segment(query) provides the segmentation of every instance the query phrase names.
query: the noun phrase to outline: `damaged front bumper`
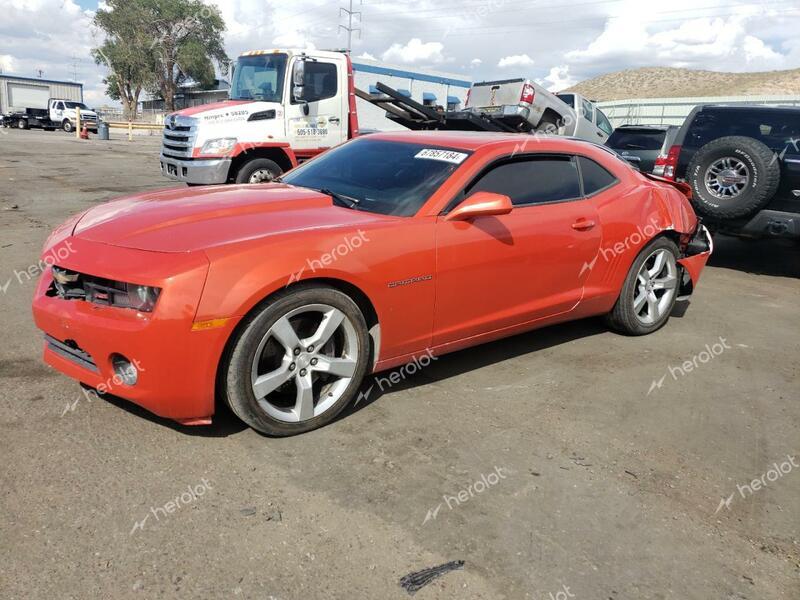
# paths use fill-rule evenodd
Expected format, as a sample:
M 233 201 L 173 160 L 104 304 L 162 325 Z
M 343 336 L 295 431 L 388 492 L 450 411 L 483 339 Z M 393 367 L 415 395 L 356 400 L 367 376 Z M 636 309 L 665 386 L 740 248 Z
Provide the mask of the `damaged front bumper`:
M 685 248 L 682 257 L 678 259 L 678 263 L 683 268 L 677 301 L 688 300 L 699 280 L 701 273 L 713 251 L 713 240 L 709 231 L 704 225 L 700 224 Z

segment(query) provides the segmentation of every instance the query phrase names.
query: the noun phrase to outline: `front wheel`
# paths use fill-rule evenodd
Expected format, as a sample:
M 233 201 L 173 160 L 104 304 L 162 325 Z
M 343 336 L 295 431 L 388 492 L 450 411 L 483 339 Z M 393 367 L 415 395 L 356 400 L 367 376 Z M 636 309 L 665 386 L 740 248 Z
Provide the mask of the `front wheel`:
M 640 253 L 634 262 L 625 280 L 619 297 L 613 309 L 605 318 L 610 328 L 627 335 L 643 335 L 651 333 L 662 327 L 668 320 L 676 301 L 679 281 L 679 272 L 677 263 L 678 251 L 676 244 L 667 238 L 661 237 L 650 242 Z
M 238 184 L 251 184 L 268 183 L 279 177 L 283 172 L 279 165 L 271 160 L 263 158 L 258 158 L 249 161 L 242 165 L 237 174 L 235 181 Z
M 71 121 L 67 119 L 65 119 L 62 124 L 62 128 L 64 132 L 71 133 L 74 131 L 74 127 Z
M 273 436 L 289 436 L 319 428 L 333 420 L 347 405 L 358 390 L 367 371 L 370 353 L 369 336 L 365 320 L 359 308 L 349 296 L 332 287 L 296 287 L 280 293 L 245 323 L 234 341 L 223 375 L 225 397 L 232 411 L 247 424 L 258 431 Z

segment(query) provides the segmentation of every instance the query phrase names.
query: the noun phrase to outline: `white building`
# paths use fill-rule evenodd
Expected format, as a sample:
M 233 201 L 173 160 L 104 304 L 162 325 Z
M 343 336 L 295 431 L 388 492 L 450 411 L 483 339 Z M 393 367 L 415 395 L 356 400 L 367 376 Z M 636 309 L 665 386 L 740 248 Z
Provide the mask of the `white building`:
M 694 107 L 703 104 L 756 104 L 776 106 L 780 105 L 789 106 L 800 106 L 800 95 L 764 95 L 762 96 L 732 96 L 632 99 L 600 102 L 596 103 L 608 117 L 614 128 L 624 124 L 681 125 Z
M 23 111 L 27 108 L 47 109 L 49 98 L 55 98 L 83 102 L 83 84 L 75 82 L 22 77 L 6 74 L 0 74 L 0 115 L 12 112 Z
M 354 57 L 352 60 L 355 77 L 355 87 L 372 93 L 379 93 L 374 84 L 380 82 L 423 104 L 454 110 L 462 106 L 472 82 L 460 75 L 425 69 L 413 68 L 390 64 L 375 60 Z M 382 130 L 405 128 L 385 118 L 385 112 L 368 102 L 358 98 L 357 105 L 360 128 Z

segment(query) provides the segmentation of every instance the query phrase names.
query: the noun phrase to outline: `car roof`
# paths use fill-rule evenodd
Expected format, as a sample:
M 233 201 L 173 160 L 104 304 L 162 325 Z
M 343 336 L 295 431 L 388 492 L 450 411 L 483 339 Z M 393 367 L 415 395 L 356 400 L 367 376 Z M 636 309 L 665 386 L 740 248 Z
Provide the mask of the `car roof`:
M 470 151 L 474 151 L 484 147 L 506 144 L 517 146 L 521 142 L 537 140 L 541 145 L 542 151 L 577 151 L 588 146 L 600 146 L 580 139 L 562 136 L 545 135 L 535 136 L 530 134 L 468 131 L 421 131 L 400 130 L 372 133 L 367 137 L 371 140 L 382 140 L 432 145 Z M 526 150 L 534 150 L 537 146 L 527 145 Z
M 628 130 L 644 130 L 667 131 L 671 127 L 675 127 L 677 126 L 667 125 L 635 124 L 624 124 L 615 128 L 615 130 L 625 129 Z
M 748 104 L 705 104 L 698 107 L 701 110 L 713 109 L 714 110 L 731 110 L 766 111 L 781 111 L 800 112 L 800 106 L 782 105 Z

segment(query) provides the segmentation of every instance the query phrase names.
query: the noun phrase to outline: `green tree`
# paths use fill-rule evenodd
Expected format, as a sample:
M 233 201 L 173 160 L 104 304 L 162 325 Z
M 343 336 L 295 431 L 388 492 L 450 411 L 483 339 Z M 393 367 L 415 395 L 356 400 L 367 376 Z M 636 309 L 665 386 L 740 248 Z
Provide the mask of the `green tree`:
M 94 18 L 94 24 L 105 34 L 105 40 L 102 45 L 92 50 L 92 55 L 96 62 L 107 67 L 111 73 L 104 80 L 107 86 L 106 92 L 109 97 L 122 102 L 126 119 L 135 119 L 140 93 L 151 86 L 155 80 L 156 62 L 152 46 L 152 40 L 141 26 L 141 20 L 144 14 L 139 2 L 126 0 L 107 0 L 108 9 L 99 9 Z
M 209 87 L 214 84 L 216 62 L 222 74 L 226 73 L 229 60 L 224 48 L 223 34 L 225 30 L 225 24 L 218 7 L 204 4 L 199 0 L 128 0 L 132 3 L 141 4 L 145 13 L 142 26 L 151 42 L 150 49 L 155 57 L 156 67 L 154 75 L 154 86 L 163 98 L 168 111 L 174 110 L 175 95 L 178 87 L 188 79 L 196 81 L 203 87 Z

